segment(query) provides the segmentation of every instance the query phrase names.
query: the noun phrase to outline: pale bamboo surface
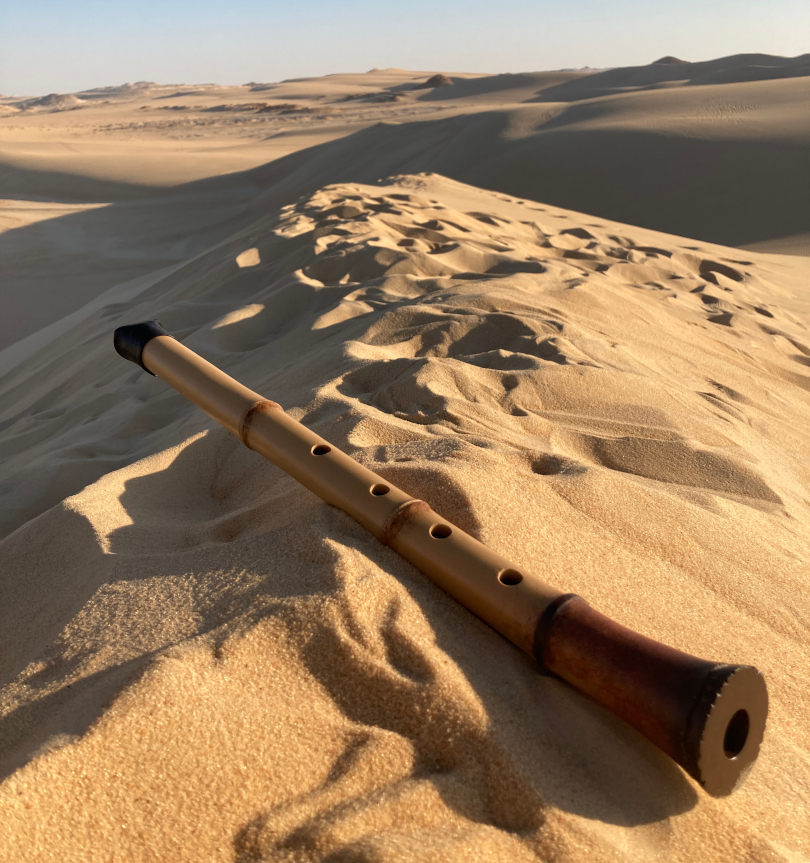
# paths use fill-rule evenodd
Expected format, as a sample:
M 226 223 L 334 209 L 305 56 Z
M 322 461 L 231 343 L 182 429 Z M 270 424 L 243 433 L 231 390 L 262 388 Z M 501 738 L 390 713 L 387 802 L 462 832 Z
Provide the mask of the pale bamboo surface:
M 354 460 L 317 434 L 287 415 L 279 405 L 253 392 L 169 336 L 157 336 L 144 345 L 142 363 L 232 433 L 325 501 L 350 515 L 377 538 L 401 554 L 459 602 L 531 656 L 536 650 L 535 638 L 540 619 L 552 601 L 563 596 L 562 592 L 490 549 L 433 510 L 427 502 L 416 499 Z

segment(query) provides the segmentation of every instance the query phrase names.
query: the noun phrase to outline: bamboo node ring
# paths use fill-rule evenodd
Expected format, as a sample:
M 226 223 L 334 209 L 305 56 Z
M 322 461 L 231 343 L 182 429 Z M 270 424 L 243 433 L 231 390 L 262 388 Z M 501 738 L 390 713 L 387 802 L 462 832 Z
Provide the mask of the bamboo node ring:
M 263 400 L 255 403 L 248 408 L 243 415 L 240 422 L 238 435 L 242 443 L 251 450 L 252 448 L 248 440 L 251 425 L 257 414 L 272 410 L 283 410 L 282 406 L 271 400 Z
M 418 499 L 411 499 L 403 503 L 392 512 L 388 517 L 383 527 L 380 538 L 383 543 L 387 545 L 391 545 L 397 535 L 408 522 L 414 516 L 421 512 L 429 512 L 431 509 L 429 505 L 423 501 Z

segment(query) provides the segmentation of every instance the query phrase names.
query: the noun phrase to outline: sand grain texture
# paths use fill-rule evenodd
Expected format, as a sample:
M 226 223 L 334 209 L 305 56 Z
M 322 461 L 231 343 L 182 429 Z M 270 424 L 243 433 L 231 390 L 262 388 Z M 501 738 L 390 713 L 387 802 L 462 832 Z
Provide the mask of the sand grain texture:
M 372 125 L 240 174 L 196 180 L 131 199 L 15 200 L 0 240 L 16 257 L 14 297 L 35 283 L 54 293 L 52 249 L 73 250 L 75 284 L 106 254 L 110 272 L 47 319 L 31 313 L 31 331 L 0 354 L 0 859 L 12 861 L 443 861 L 807 860 L 810 837 L 810 734 L 807 726 L 810 367 L 809 258 L 746 251 L 640 228 L 429 173 L 382 173 L 410 146 L 416 161 L 429 159 L 433 130 L 421 119 L 404 129 L 400 151 L 356 143 L 387 140 L 404 126 Z M 155 317 L 184 343 L 497 551 L 639 632 L 703 657 L 757 665 L 766 675 L 773 705 L 762 754 L 746 784 L 728 799 L 713 800 L 641 736 L 567 686 L 538 672 L 531 661 L 356 524 L 239 443 L 159 380 L 120 359 L 111 348 L 114 327 Z M 244 100 L 289 102 L 315 92 L 311 80 L 244 88 Z M 351 103 L 425 81 L 430 75 L 384 70 Z M 433 105 L 462 85 L 485 101 L 490 78 L 451 76 L 453 85 L 413 91 Z M 50 102 L 18 110 L 27 118 L 80 116 L 95 108 Z M 659 76 L 716 74 L 692 64 L 655 67 Z M 335 81 L 335 101 L 357 93 L 359 76 Z M 236 103 L 236 95 L 205 90 L 202 107 Z M 553 87 L 585 87 L 585 75 L 561 72 Z M 139 100 L 151 84 L 102 97 Z M 476 124 L 483 115 L 471 109 L 448 122 Z M 676 90 L 641 88 L 633 99 Z

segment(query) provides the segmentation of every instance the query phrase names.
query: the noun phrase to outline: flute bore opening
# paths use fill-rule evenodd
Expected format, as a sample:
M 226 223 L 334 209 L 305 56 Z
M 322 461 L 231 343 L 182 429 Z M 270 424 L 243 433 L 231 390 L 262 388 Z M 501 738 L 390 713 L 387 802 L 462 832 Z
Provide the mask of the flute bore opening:
M 388 494 L 391 488 L 384 484 L 378 484 L 373 485 L 370 489 L 370 493 L 375 496 L 382 496 Z
M 510 586 L 514 586 L 522 582 L 523 578 L 522 574 L 516 570 L 507 568 L 498 573 L 498 579 L 503 585 Z
M 747 710 L 741 709 L 736 712 L 732 717 L 727 727 L 723 742 L 724 754 L 731 760 L 740 754 L 746 743 L 750 728 L 750 720 Z
M 311 453 L 316 456 L 321 456 L 327 454 L 331 451 L 331 447 L 324 444 L 320 444 L 315 446 L 311 449 Z
M 448 537 L 452 534 L 452 529 L 450 526 L 442 524 L 436 524 L 431 527 L 429 532 L 432 537 L 438 539 L 443 539 Z

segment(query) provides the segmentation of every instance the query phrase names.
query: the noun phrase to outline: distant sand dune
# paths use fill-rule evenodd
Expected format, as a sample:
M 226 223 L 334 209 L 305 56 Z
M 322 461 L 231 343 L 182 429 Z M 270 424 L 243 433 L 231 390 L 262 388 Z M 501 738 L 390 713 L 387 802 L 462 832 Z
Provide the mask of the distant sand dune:
M 0 195 L 8 199 L 112 204 L 105 214 L 74 215 L 46 226 L 34 225 L 0 236 L 7 299 L 16 311 L 0 318 L 0 349 L 31 334 L 114 286 L 195 255 L 250 223 L 263 204 L 272 208 L 334 182 L 371 182 L 395 172 L 436 172 L 470 184 L 687 237 L 787 254 L 806 254 L 810 222 L 810 173 L 807 169 L 810 102 L 806 73 L 807 57 L 786 58 L 747 55 L 685 66 L 656 65 L 595 72 L 553 72 L 490 76 L 452 75 L 453 85 L 417 90 L 430 76 L 398 70 L 260 85 L 267 101 L 255 102 L 256 85 L 239 88 L 132 85 L 78 94 L 91 107 L 41 118 L 23 111 L 0 119 Z M 49 291 L 55 277 L 61 282 L 58 298 Z M 217 190 L 221 204 L 200 200 Z

